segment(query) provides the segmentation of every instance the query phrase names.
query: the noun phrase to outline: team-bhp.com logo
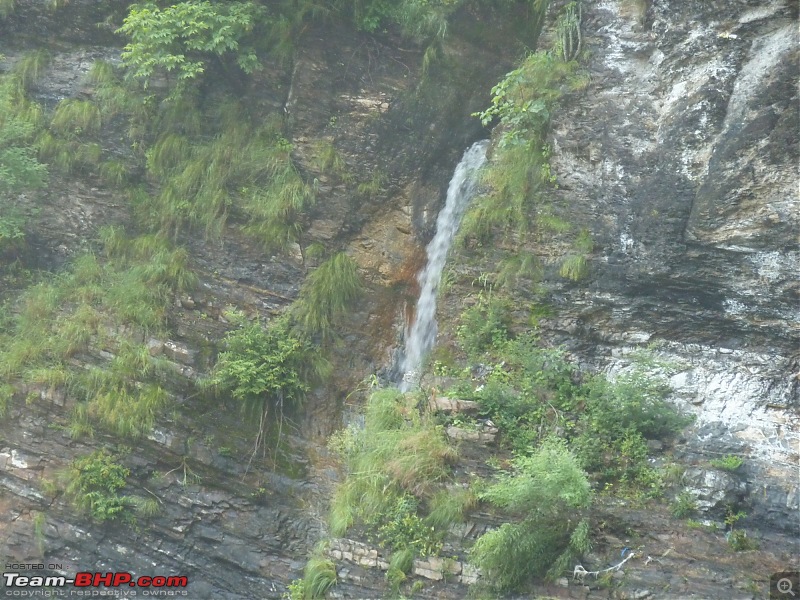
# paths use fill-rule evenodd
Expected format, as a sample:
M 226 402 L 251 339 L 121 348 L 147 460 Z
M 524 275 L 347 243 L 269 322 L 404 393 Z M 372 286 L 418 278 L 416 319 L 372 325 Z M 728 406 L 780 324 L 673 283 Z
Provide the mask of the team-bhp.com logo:
M 130 572 L 78 572 L 73 579 L 62 576 L 31 576 L 7 571 L 3 576 L 7 596 L 34 596 L 35 594 L 21 593 L 36 588 L 42 588 L 54 591 L 66 588 L 85 588 L 85 593 L 78 595 L 87 596 L 102 595 L 113 596 L 113 593 L 98 594 L 98 588 L 113 588 L 120 591 L 132 588 L 139 588 L 139 594 L 146 596 L 183 596 L 187 593 L 182 589 L 187 587 L 189 579 L 185 576 L 142 576 L 134 578 Z M 126 593 L 121 595 L 129 596 L 134 594 Z

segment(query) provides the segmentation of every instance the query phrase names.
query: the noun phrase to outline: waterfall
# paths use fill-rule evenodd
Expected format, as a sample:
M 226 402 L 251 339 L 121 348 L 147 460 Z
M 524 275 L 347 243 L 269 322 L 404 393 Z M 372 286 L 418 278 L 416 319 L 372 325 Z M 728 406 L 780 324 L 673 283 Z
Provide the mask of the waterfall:
M 420 287 L 420 294 L 416 308 L 414 321 L 406 331 L 405 346 L 400 365 L 403 376 L 399 386 L 402 391 L 407 391 L 419 378 L 419 371 L 423 360 L 434 344 L 437 336 L 436 307 L 437 293 L 447 255 L 468 203 L 474 195 L 477 187 L 477 172 L 485 162 L 488 140 L 481 140 L 466 150 L 450 181 L 445 205 L 438 216 L 435 235 L 427 247 L 427 262 L 425 268 L 417 276 Z

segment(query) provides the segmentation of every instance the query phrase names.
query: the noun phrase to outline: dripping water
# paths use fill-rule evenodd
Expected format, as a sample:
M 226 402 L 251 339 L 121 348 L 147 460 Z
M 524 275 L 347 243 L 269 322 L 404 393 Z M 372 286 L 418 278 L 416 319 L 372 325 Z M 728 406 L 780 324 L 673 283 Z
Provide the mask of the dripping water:
M 485 162 L 488 139 L 477 142 L 467 149 L 458 165 L 450 182 L 445 205 L 438 216 L 435 235 L 427 247 L 427 264 L 417 277 L 420 287 L 420 294 L 416 308 L 414 321 L 407 329 L 405 339 L 405 347 L 399 364 L 402 377 L 399 387 L 403 392 L 409 389 L 419 380 L 419 370 L 426 355 L 432 348 L 437 337 L 436 305 L 437 293 L 447 255 L 468 203 L 475 194 L 477 186 L 477 172 Z

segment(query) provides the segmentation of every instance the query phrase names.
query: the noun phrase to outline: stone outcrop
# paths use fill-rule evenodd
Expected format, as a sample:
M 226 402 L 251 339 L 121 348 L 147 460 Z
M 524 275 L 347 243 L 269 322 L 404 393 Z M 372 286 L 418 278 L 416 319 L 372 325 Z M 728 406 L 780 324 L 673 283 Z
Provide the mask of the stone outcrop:
M 604 0 L 584 6 L 583 27 L 589 82 L 586 90 L 568 94 L 554 115 L 551 139 L 559 197 L 576 223 L 590 228 L 596 241 L 589 279 L 573 284 L 548 275 L 545 284 L 553 315 L 540 319 L 542 336 L 565 346 L 581 364 L 616 374 L 628 369 L 634 352 L 649 343 L 675 391 L 674 400 L 698 418 L 673 449 L 675 458 L 692 464 L 683 483 L 713 520 L 721 520 L 727 503 L 738 503 L 751 515 L 741 523 L 761 536 L 762 552 L 729 554 L 722 531 L 687 531 L 657 512 L 624 507 L 602 508 L 601 520 L 620 530 L 643 532 L 636 540 L 608 538 L 583 564 L 589 570 L 608 568 L 624 546 L 638 546 L 621 579 L 555 585 L 538 591 L 550 597 L 760 597 L 766 575 L 788 563 L 797 535 L 800 494 L 797 478 L 800 395 L 800 286 L 800 208 L 797 193 L 797 2 L 745 0 L 653 0 Z M 188 574 L 193 598 L 280 598 L 326 529 L 322 518 L 332 471 L 304 470 L 314 443 L 294 439 L 293 473 L 276 474 L 273 460 L 257 460 L 246 470 L 252 444 L 233 405 L 205 406 L 181 391 L 209 366 L 212 343 L 225 333 L 224 306 L 238 305 L 252 317 L 270 317 L 294 300 L 311 262 L 297 245 L 288 256 L 269 256 L 231 227 L 218 243 L 193 236 L 183 239 L 202 278 L 200 290 L 175 302 L 171 338 L 146 340 L 150 353 L 174 362 L 179 419 L 169 417 L 121 459 L 132 470 L 130 492 L 157 499 L 161 513 L 137 526 L 93 523 L 47 486 L 76 457 L 121 441 L 100 434 L 94 440 L 72 440 L 65 431 L 74 401 L 63 389 L 21 389 L 0 428 L 0 534 L 12 560 L 60 564 L 60 571 L 128 569 L 136 574 Z M 471 41 L 460 14 L 447 48 L 454 72 L 420 80 L 421 51 L 355 32 L 341 24 L 312 27 L 290 66 L 271 65 L 252 80 L 244 99 L 285 114 L 295 162 L 309 180 L 317 179 L 321 197 L 302 240 L 346 249 L 358 262 L 373 291 L 345 336 L 349 372 L 336 374 L 341 388 L 388 363 L 386 349 L 395 342 L 392 322 L 414 298 L 421 243 L 428 237 L 455 161 L 469 142 L 487 133 L 468 115 L 488 103 L 489 89 L 510 66 L 516 49 Z M 116 60 L 122 42 L 112 34 L 126 3 L 112 9 L 109 21 L 97 28 L 95 2 L 74 0 L 56 14 L 41 0 L 17 0 L 17 13 L 0 23 L 1 70 L 7 69 L 28 49 L 46 39 L 56 47 L 50 69 L 31 92 L 50 110 L 61 98 L 93 95 L 83 78 L 94 59 Z M 39 267 L 56 269 L 87 247 L 100 225 L 131 222 L 127 200 L 91 176 L 80 179 L 53 175 L 48 191 L 21 200 L 25 207 L 38 206 L 29 240 Z M 333 548 L 341 582 L 332 593 L 341 597 L 385 597 L 386 554 L 358 542 L 341 540 Z M 462 558 L 418 560 L 413 568 L 428 597 L 462 598 L 476 575 Z M 338 427 L 335 392 L 319 391 L 310 403 L 303 433 L 319 437 Z M 335 145 L 355 183 L 317 169 L 313 156 L 320 141 Z M 709 461 L 730 453 L 746 459 L 735 475 L 709 468 Z M 479 513 L 459 536 L 471 542 L 495 522 Z M 467 413 L 475 409 L 462 401 L 439 398 L 436 410 Z M 451 427 L 453 437 L 480 442 L 493 426 L 478 432 Z M 453 323 L 457 308 L 444 306 L 441 323 Z M 109 126 L 105 143 L 119 133 Z
M 566 346 L 578 360 L 613 375 L 629 368 L 634 350 L 650 347 L 656 360 L 673 367 L 663 372 L 669 377 L 676 404 L 697 415 L 696 426 L 688 431 L 680 450 L 690 462 L 707 461 L 732 451 L 745 459 L 744 477 L 753 525 L 800 532 L 800 487 L 797 482 L 800 394 L 800 198 L 798 194 L 798 94 L 796 83 L 800 53 L 796 23 L 797 4 L 781 2 L 668 0 L 637 4 L 610 0 L 587 5 L 583 14 L 584 45 L 591 53 L 586 66 L 591 81 L 586 90 L 565 97 L 555 113 L 551 137 L 558 188 L 551 193 L 568 209 L 570 220 L 591 230 L 595 243 L 588 279 L 574 284 L 548 275 L 545 298 L 556 316 L 539 320 L 543 337 Z M 548 246 L 533 250 L 550 255 Z

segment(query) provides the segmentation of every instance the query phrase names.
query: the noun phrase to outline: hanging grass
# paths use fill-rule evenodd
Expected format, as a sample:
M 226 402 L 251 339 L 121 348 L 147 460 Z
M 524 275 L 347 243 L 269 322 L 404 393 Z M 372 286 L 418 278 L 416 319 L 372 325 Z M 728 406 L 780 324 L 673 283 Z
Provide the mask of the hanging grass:
M 140 341 L 150 332 L 165 332 L 167 309 L 175 293 L 189 290 L 196 284 L 196 278 L 187 267 L 188 255 L 183 249 L 172 249 L 164 236 L 152 235 L 129 239 L 119 227 L 102 229 L 103 260 L 91 254 L 78 257 L 70 269 L 54 277 L 50 283 L 33 286 L 24 293 L 19 304 L 19 311 L 0 334 L 0 376 L 51 390 L 65 389 L 78 400 L 70 428 L 72 436 L 90 435 L 95 424 L 120 436 L 139 437 L 151 431 L 157 415 L 167 404 L 168 396 L 161 383 L 172 371 L 165 359 L 150 356 L 149 349 Z M 115 355 L 107 363 L 87 369 L 74 367 L 69 359 L 76 354 L 95 353 L 100 348 Z
M 13 67 L 12 73 L 17 76 L 17 80 L 22 90 L 27 91 L 41 78 L 49 65 L 52 59 L 50 52 L 44 48 L 40 48 L 24 55 Z
M 456 452 L 448 443 L 440 429 L 426 417 L 422 416 L 397 390 L 380 390 L 371 395 L 366 407 L 364 429 L 348 428 L 333 438 L 330 446 L 343 460 L 347 469 L 347 478 L 337 489 L 332 503 L 330 523 L 333 535 L 340 536 L 357 523 L 370 523 L 372 529 L 377 529 L 398 517 L 396 508 L 401 498 L 413 499 L 414 503 L 431 497 L 438 484 L 450 476 L 450 465 L 456 457 Z M 405 516 L 416 520 L 416 508 Z M 434 535 L 428 527 L 426 535 Z
M 57 106 L 51 122 L 51 128 L 58 133 L 79 135 L 83 133 L 95 133 L 102 127 L 102 118 L 98 106 L 93 102 L 87 100 L 71 99 L 61 100 Z
M 354 302 L 360 297 L 363 287 L 355 261 L 343 253 L 339 253 L 323 263 L 308 277 L 293 308 L 293 316 L 301 329 L 309 336 L 322 336 L 325 340 L 332 335 L 337 321 L 350 311 Z
M 331 560 L 317 556 L 313 556 L 307 563 L 304 572 L 304 587 L 305 597 L 311 600 L 315 600 L 325 598 L 327 591 L 337 583 L 337 578 L 335 566 Z

